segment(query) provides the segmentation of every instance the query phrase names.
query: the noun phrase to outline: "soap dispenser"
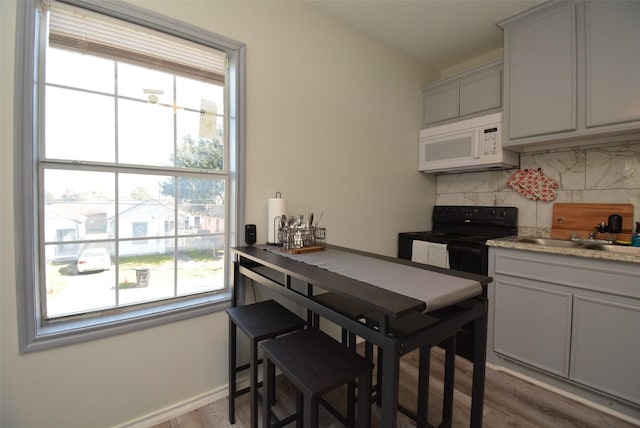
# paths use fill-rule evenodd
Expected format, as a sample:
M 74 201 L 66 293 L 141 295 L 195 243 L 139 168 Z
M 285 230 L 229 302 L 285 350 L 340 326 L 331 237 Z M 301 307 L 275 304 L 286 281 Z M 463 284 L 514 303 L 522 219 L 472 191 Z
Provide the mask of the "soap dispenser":
M 640 222 L 636 222 L 636 230 L 634 234 L 632 236 L 632 246 L 636 247 L 640 247 Z

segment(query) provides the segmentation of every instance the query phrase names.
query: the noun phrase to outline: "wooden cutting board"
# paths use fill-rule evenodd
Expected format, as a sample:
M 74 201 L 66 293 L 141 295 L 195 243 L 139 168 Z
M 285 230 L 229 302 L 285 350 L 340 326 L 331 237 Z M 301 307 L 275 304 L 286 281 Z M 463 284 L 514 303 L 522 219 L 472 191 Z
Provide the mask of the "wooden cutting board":
M 588 238 L 590 232 L 592 232 L 596 226 L 602 222 L 608 223 L 608 217 L 613 214 L 617 214 L 622 216 L 622 233 L 617 235 L 617 241 L 630 241 L 632 231 L 635 225 L 634 220 L 634 208 L 632 204 L 585 203 L 555 203 L 553 207 L 552 229 L 551 234 L 552 238 L 565 239 L 571 239 L 572 233 L 577 232 L 577 236 L 581 238 Z M 598 234 L 597 239 L 606 239 L 606 234 Z

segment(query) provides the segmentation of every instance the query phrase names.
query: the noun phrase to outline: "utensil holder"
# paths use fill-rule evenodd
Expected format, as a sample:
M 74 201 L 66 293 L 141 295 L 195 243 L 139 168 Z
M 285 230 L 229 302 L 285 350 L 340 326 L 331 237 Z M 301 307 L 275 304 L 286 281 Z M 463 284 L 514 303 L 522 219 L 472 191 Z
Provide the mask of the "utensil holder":
M 326 228 L 322 228 L 298 226 L 286 226 L 278 228 L 278 241 L 283 250 L 317 249 L 324 249 L 326 242 Z

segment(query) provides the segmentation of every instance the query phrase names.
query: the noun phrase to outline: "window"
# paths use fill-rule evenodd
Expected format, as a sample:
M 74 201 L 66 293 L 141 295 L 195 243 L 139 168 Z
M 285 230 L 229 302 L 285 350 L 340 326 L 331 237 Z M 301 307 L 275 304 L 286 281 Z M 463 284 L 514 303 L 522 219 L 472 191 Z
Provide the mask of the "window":
M 19 1 L 18 47 L 22 57 L 16 63 L 16 113 L 21 112 L 22 123 L 16 128 L 16 164 L 22 167 L 16 181 L 16 243 L 22 351 L 28 351 L 85 340 L 219 310 L 228 303 L 231 285 L 231 261 L 227 249 L 236 242 L 238 219 L 243 217 L 242 154 L 243 122 L 243 45 L 126 4 L 70 0 L 42 3 L 38 0 Z

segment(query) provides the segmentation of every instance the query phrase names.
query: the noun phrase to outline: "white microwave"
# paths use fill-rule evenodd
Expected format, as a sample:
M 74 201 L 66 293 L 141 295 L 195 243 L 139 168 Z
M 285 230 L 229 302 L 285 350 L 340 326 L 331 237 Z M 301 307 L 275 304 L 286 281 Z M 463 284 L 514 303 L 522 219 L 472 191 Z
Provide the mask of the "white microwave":
M 490 115 L 482 116 L 443 125 L 426 128 L 420 131 L 419 152 L 419 170 L 428 173 L 436 173 L 470 171 L 513 168 L 519 165 L 519 154 L 502 148 L 502 113 L 495 113 Z

